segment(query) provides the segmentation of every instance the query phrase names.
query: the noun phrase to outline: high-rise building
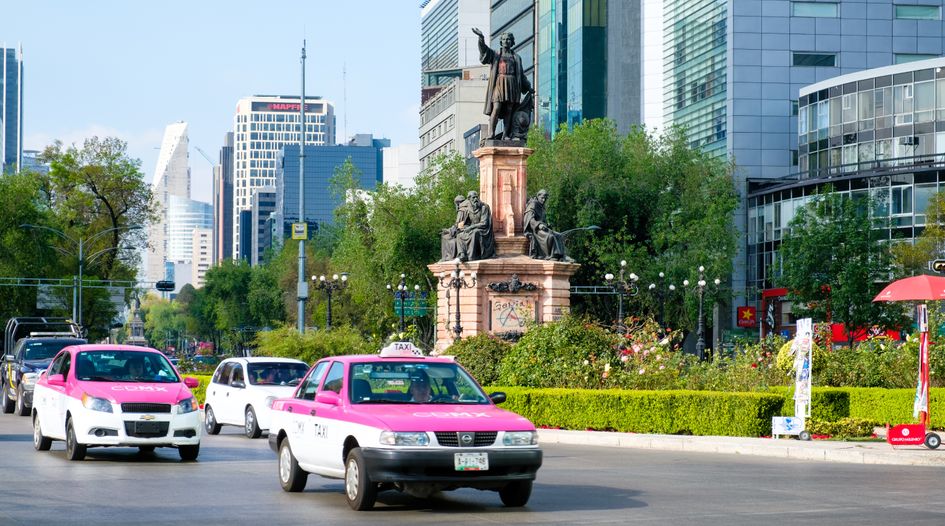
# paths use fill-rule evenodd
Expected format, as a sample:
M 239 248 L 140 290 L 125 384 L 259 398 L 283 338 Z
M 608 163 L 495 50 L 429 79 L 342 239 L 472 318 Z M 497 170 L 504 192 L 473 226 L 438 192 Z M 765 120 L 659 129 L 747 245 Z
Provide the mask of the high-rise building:
M 499 39 L 503 33 L 512 33 L 515 40 L 513 50 L 521 57 L 524 73 L 534 87 L 535 83 L 534 69 L 535 63 L 535 8 L 536 0 L 488 0 L 491 4 L 490 23 L 491 31 L 490 46 L 494 49 L 498 49 L 500 45 Z
M 411 188 L 415 186 L 415 178 L 420 171 L 419 152 L 419 144 L 402 144 L 395 146 L 385 147 L 382 152 L 383 160 L 383 175 L 384 183 L 390 185 L 399 185 L 405 188 Z
M 22 47 L 18 51 L 14 48 L 0 47 L 0 174 L 19 170 L 22 164 L 23 106 L 23 60 Z
M 372 190 L 384 180 L 383 150 L 391 145 L 389 139 L 376 139 L 369 134 L 358 134 L 345 145 L 307 147 L 304 172 L 305 180 L 305 222 L 309 222 L 309 235 L 313 235 L 312 228 L 333 222 L 335 208 L 341 204 L 341 198 L 332 194 L 328 186 L 337 169 L 349 159 L 359 175 L 359 185 L 366 190 Z M 291 231 L 285 226 L 299 221 L 299 149 L 297 145 L 287 145 L 283 148 L 276 188 L 275 229 L 284 232 Z M 273 239 L 273 243 L 281 243 L 281 239 Z
M 169 255 L 169 240 L 168 227 L 171 196 L 189 201 L 191 188 L 191 178 L 189 164 L 187 122 L 172 123 L 166 127 L 154 174 L 152 189 L 158 218 L 149 228 L 149 250 L 147 256 L 146 276 L 148 281 L 159 281 L 165 279 L 167 261 L 174 261 Z
M 603 0 L 537 0 L 537 67 L 535 82 L 537 113 L 536 124 L 552 136 L 561 124 L 573 125 L 586 119 L 611 118 L 623 134 L 641 121 L 642 64 L 641 55 L 641 3 Z
M 271 230 L 267 226 L 267 222 L 276 210 L 276 190 L 271 187 L 263 187 L 256 190 L 251 199 L 251 225 L 253 229 L 251 235 L 251 251 L 249 255 L 250 264 L 254 266 L 263 261 L 263 256 L 266 249 L 272 247 Z
M 663 30 L 664 0 L 643 0 L 641 4 L 642 48 L 641 52 L 642 70 L 641 108 L 642 122 L 647 128 L 656 132 L 663 129 L 664 116 L 663 63 Z
M 192 266 L 191 283 L 195 288 L 199 288 L 203 286 L 205 282 L 205 275 L 212 263 L 212 244 L 213 230 L 208 228 L 195 228 L 192 232 Z
M 257 95 L 238 100 L 234 123 L 233 217 L 234 221 L 233 244 L 233 257 L 244 257 L 240 247 L 246 247 L 242 243 L 240 212 L 251 209 L 253 194 L 260 188 L 272 188 L 276 186 L 277 158 L 284 145 L 300 143 L 299 123 L 300 115 L 300 97 Z M 306 97 L 305 145 L 330 145 L 335 143 L 335 118 L 332 104 L 318 97 Z M 245 254 L 247 260 L 253 259 Z
M 691 145 L 735 161 L 735 183 L 742 200 L 734 220 L 739 231 L 747 234 L 749 181 L 784 178 L 803 169 L 813 171 L 859 159 L 860 149 L 851 147 L 876 131 L 845 120 L 850 109 L 842 104 L 855 99 L 840 97 L 840 104 L 826 104 L 836 95 L 829 93 L 812 105 L 807 97 L 807 118 L 806 142 L 799 145 L 798 117 L 802 88 L 843 74 L 940 56 L 945 50 L 941 0 L 901 3 L 894 0 L 854 1 L 806 1 L 664 0 L 664 115 L 666 124 L 685 126 Z M 750 260 L 744 237 L 734 262 L 733 289 L 736 295 L 735 306 L 756 301 L 752 287 L 763 279 L 754 268 L 750 277 L 745 264 Z M 840 96 L 860 89 L 856 85 L 840 87 Z M 911 107 L 914 99 L 903 92 L 902 104 Z M 810 141 L 810 130 L 825 130 L 815 141 Z M 771 257 L 773 253 L 764 247 L 757 249 Z M 893 125 L 893 135 L 904 134 Z
M 224 146 L 220 148 L 218 165 L 214 166 L 213 181 L 213 211 L 214 215 L 213 228 L 213 261 L 216 265 L 227 259 L 232 259 L 234 222 L 233 203 L 233 180 L 234 172 L 233 149 L 233 132 L 226 132 L 224 139 Z
M 778 179 L 754 179 L 748 184 L 747 225 L 748 286 L 763 293 L 748 300 L 764 313 L 763 333 L 794 332 L 795 319 L 791 303 L 786 301 L 787 289 L 777 289 L 774 263 L 778 258 L 782 240 L 791 236 L 789 225 L 797 212 L 817 194 L 829 189 L 855 200 L 873 199 L 870 215 L 875 235 L 891 244 L 912 243 L 928 224 L 927 209 L 932 197 L 945 188 L 945 59 L 940 57 L 864 70 L 835 77 L 800 88 L 797 133 L 800 171 L 792 176 Z M 909 10 L 913 13 L 925 11 L 928 16 L 936 16 L 939 6 L 922 6 L 921 10 Z
M 194 229 L 212 228 L 213 210 L 210 204 L 170 194 L 167 204 L 167 218 L 166 222 L 167 244 L 166 260 L 176 262 L 193 260 L 193 233 Z
M 477 27 L 487 38 L 490 34 L 490 17 L 489 0 L 422 0 L 420 4 L 421 12 L 421 65 L 423 94 L 422 103 L 442 86 L 461 76 L 463 68 L 479 64 L 478 37 L 471 30 Z
M 489 72 L 488 66 L 477 66 L 464 69 L 462 77 L 454 79 L 421 106 L 420 144 L 418 155 L 421 169 L 427 168 L 436 156 L 457 152 L 464 157 L 467 153 L 464 133 L 475 126 L 483 124 L 486 129 L 489 117 L 483 113 Z
M 49 164 L 41 162 L 38 158 L 41 152 L 34 150 L 24 150 L 22 157 L 22 166 L 19 168 L 23 171 L 28 170 L 37 173 L 44 174 L 48 174 L 50 169 Z

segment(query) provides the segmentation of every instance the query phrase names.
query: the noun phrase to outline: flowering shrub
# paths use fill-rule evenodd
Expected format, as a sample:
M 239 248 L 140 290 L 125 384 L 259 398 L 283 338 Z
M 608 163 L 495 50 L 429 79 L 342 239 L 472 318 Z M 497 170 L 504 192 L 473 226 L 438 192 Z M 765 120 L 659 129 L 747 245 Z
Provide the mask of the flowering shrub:
M 475 336 L 461 340 L 447 348 L 444 354 L 453 355 L 460 364 L 472 374 L 481 385 L 495 385 L 498 380 L 499 366 L 511 347 L 508 343 L 486 333 L 481 333 Z

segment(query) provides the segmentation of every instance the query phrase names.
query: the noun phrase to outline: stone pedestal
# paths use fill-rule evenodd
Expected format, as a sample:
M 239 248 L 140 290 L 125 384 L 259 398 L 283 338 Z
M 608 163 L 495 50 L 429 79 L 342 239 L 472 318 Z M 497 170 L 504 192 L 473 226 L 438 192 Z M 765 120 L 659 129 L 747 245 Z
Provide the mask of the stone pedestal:
M 580 268 L 579 264 L 539 260 L 520 255 L 513 257 L 502 257 L 459 264 L 458 269 L 464 273 L 464 281 L 471 287 L 459 289 L 459 310 L 462 339 L 485 332 L 499 335 L 506 333 L 523 333 L 529 323 L 543 323 L 556 320 L 570 309 L 570 277 Z M 455 288 L 448 290 L 443 285 L 457 269 L 457 262 L 440 262 L 427 266 L 441 283 L 438 287 L 436 350 L 441 351 L 454 342 L 455 334 L 457 301 Z M 473 285 L 473 272 L 476 278 Z
M 484 332 L 498 335 L 523 333 L 530 323 L 543 323 L 556 320 L 570 309 L 570 277 L 580 268 L 579 264 L 533 259 L 527 256 L 528 241 L 523 234 L 523 217 L 527 194 L 526 160 L 534 151 L 517 144 L 513 146 L 498 146 L 491 142 L 472 153 L 480 160 L 480 199 L 492 209 L 497 258 L 463 263 L 452 261 L 435 263 L 427 266 L 440 281 L 438 288 L 436 351 L 442 351 L 453 343 L 455 337 L 456 315 L 458 305 L 462 339 Z M 458 289 L 445 287 L 454 271 L 463 271 L 466 287 Z

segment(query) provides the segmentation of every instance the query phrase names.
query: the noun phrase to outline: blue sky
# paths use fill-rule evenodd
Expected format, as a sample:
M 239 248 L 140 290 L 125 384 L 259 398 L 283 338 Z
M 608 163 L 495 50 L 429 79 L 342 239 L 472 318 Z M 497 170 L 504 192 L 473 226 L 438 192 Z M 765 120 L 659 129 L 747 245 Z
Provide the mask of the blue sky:
M 370 133 L 391 139 L 393 144 L 416 143 L 420 92 L 419 11 L 416 0 L 272 0 L 251 2 L 239 0 L 24 0 L 5 2 L 0 7 L 0 45 L 23 45 L 25 70 L 24 95 L 24 149 L 40 149 L 56 139 L 75 144 L 92 135 L 116 136 L 128 142 L 131 156 L 141 159 L 146 181 L 151 181 L 165 125 L 182 120 L 189 123 L 193 198 L 206 201 L 211 199 L 211 165 L 194 149 L 198 146 L 215 161 L 225 132 L 230 132 L 237 99 L 254 94 L 299 94 L 301 87 L 299 56 L 303 38 L 307 39 L 306 95 L 321 95 L 335 104 L 339 143 L 346 134 Z M 346 105 L 342 69 L 347 73 Z

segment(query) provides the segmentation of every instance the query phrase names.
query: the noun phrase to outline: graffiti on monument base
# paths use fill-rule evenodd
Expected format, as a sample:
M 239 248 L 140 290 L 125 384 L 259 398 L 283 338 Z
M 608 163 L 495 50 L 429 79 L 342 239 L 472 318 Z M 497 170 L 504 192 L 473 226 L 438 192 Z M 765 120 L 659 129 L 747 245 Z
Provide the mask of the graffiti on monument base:
M 498 296 L 491 299 L 490 304 L 490 323 L 489 330 L 495 333 L 512 332 L 522 332 L 529 322 L 537 322 L 537 302 L 534 298 L 511 297 Z

